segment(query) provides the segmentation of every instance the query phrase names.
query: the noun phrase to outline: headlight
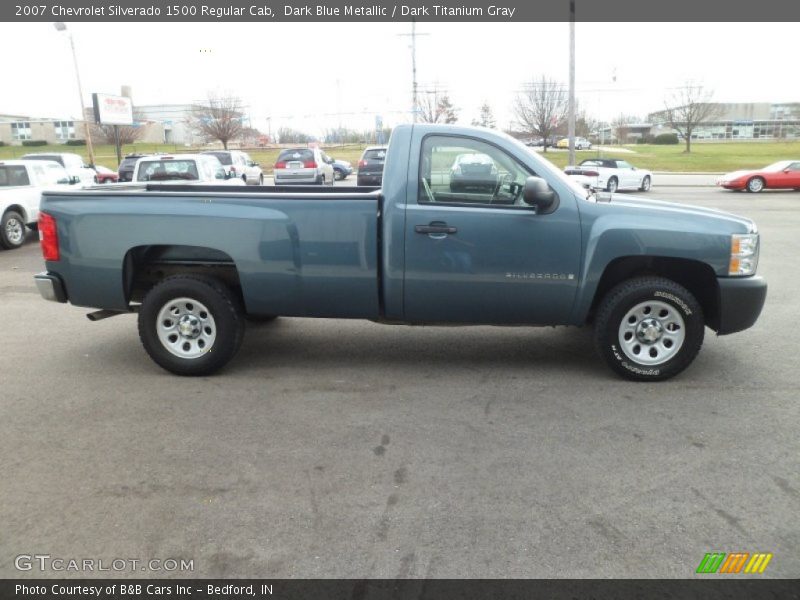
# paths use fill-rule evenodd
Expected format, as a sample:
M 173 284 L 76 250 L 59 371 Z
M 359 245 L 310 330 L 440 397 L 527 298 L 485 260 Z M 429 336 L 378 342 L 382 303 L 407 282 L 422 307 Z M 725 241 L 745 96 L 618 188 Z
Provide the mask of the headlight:
M 736 235 L 731 235 L 731 249 L 729 265 L 729 276 L 747 276 L 755 274 L 757 268 L 759 253 L 759 238 L 758 234 L 746 234 Z

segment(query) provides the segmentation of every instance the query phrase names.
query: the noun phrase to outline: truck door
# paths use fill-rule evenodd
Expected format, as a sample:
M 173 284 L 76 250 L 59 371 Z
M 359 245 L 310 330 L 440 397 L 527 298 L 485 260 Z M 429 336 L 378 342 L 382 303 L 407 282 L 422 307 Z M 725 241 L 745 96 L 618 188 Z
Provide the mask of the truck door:
M 527 177 L 535 174 L 504 150 L 488 142 L 468 137 L 430 134 L 422 141 L 415 203 L 410 197 L 406 209 L 405 239 L 404 318 L 412 322 L 515 323 L 566 323 L 571 312 L 579 274 L 581 247 L 579 218 L 574 197 L 564 198 L 550 214 L 537 214 L 535 209 L 522 203 L 522 187 Z

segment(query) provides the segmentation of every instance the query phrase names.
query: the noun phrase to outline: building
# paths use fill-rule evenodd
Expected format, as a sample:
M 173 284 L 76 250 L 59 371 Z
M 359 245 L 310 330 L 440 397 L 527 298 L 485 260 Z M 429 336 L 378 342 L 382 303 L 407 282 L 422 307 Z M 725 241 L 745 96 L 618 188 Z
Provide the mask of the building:
M 162 129 L 162 138 L 158 140 L 147 139 L 141 141 L 191 146 L 201 143 L 202 139 L 194 132 L 191 126 L 191 119 L 195 106 L 191 104 L 158 104 L 160 105 L 135 106 L 134 112 L 137 119 L 159 123 Z
M 70 118 L 36 118 L 24 115 L 16 115 L 0 114 L 0 141 L 5 145 L 22 145 L 22 141 L 44 141 L 49 144 L 61 144 L 71 140 L 85 140 L 85 135 L 84 121 L 74 120 Z
M 792 103 L 714 103 L 714 118 L 698 126 L 692 133 L 692 140 L 735 140 L 782 139 L 793 140 L 800 139 L 800 102 Z M 651 136 L 672 131 L 667 122 L 665 110 L 649 114 L 648 119 L 653 125 Z

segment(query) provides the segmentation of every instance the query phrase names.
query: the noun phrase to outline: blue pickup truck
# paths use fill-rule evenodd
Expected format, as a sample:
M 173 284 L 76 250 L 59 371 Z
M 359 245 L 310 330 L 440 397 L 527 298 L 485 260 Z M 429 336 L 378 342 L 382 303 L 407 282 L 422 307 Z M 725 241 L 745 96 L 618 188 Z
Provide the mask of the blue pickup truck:
M 499 132 L 466 127 L 416 124 L 396 127 L 388 147 L 381 189 L 352 187 L 306 188 L 149 185 L 116 190 L 98 189 L 46 192 L 42 198 L 39 231 L 47 270 L 34 277 L 43 298 L 98 310 L 88 315 L 92 320 L 136 311 L 142 345 L 158 365 L 179 375 L 205 375 L 220 369 L 235 355 L 243 338 L 246 320 L 266 320 L 281 316 L 367 319 L 389 324 L 594 325 L 597 350 L 614 371 L 631 380 L 666 380 L 692 363 L 703 342 L 705 326 L 723 335 L 749 328 L 758 318 L 766 297 L 766 282 L 756 274 L 760 241 L 755 224 L 746 218 L 708 209 L 622 196 L 598 199 L 519 142 Z

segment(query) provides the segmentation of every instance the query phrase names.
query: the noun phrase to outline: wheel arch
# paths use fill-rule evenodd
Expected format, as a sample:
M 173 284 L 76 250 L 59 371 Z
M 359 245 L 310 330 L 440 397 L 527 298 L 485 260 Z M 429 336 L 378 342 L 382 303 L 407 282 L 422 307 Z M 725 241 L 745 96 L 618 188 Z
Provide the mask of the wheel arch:
M 209 247 L 177 244 L 165 244 L 161 245 L 143 245 L 130 248 L 124 256 L 122 273 L 124 293 L 126 302 L 139 302 L 150 289 L 165 278 L 178 274 L 194 274 L 210 276 L 220 281 L 229 287 L 244 305 L 241 281 L 236 263 L 229 254 L 221 250 Z
M 21 215 L 26 226 L 29 222 L 29 217 L 28 213 L 22 205 L 14 203 L 15 204 L 10 204 L 3 209 L 1 215 L 4 215 L 9 212 L 15 212 Z
M 706 325 L 716 331 L 719 329 L 720 317 L 720 292 L 716 275 L 711 266 L 701 261 L 682 258 L 657 256 L 627 256 L 614 259 L 606 265 L 594 293 L 586 321 L 591 322 L 599 304 L 607 293 L 618 284 L 632 278 L 642 276 L 660 276 L 671 280 L 681 285 L 694 295 L 702 308 Z

